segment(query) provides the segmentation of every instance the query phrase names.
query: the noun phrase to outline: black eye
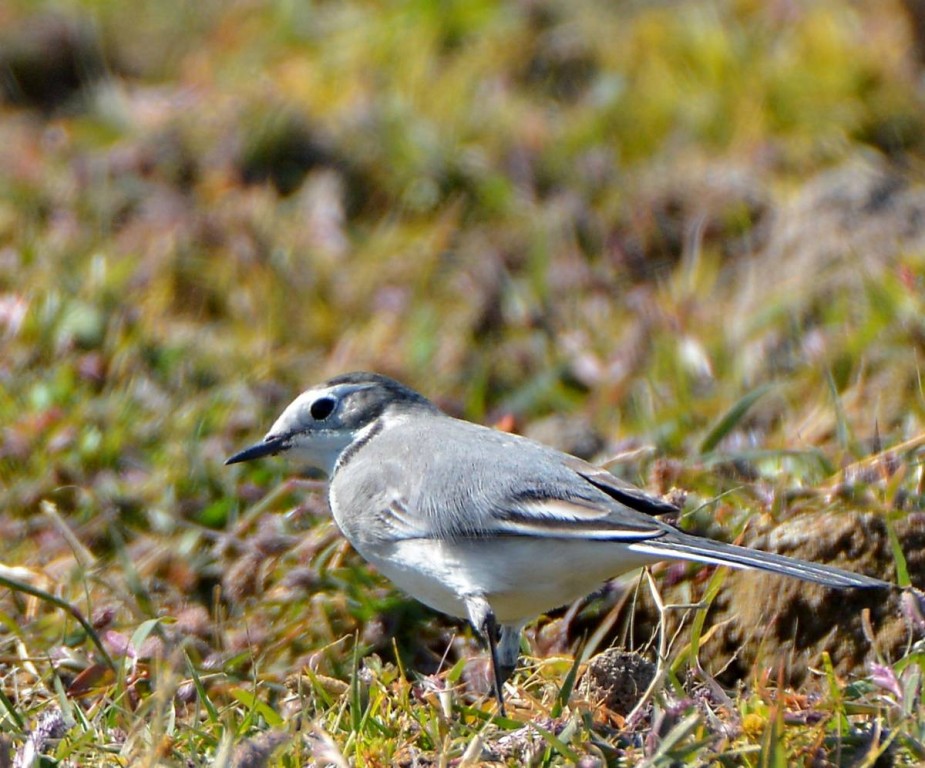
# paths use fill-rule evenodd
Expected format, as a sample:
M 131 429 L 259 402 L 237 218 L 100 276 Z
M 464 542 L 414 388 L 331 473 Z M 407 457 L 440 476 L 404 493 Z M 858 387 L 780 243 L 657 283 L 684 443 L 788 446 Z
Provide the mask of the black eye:
M 310 409 L 310 413 L 313 419 L 320 421 L 326 419 L 333 411 L 337 402 L 329 397 L 322 397 L 311 404 Z

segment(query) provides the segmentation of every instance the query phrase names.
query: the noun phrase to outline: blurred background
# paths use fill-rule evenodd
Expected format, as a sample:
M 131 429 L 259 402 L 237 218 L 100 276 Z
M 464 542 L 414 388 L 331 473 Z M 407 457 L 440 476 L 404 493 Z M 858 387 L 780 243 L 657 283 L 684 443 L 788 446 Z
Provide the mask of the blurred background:
M 301 387 L 335 373 L 363 367 L 396 375 L 472 419 L 585 414 L 607 441 L 642 439 L 671 454 L 691 451 L 719 412 L 762 383 L 776 382 L 757 442 L 820 444 L 841 419 L 843 448 L 874 433 L 909 435 L 920 416 L 916 355 L 921 346 L 922 192 L 918 185 L 923 118 L 918 2 L 677 2 L 135 3 L 38 3 L 12 1 L 1 8 L 0 220 L 5 444 L 3 474 L 21 510 L 68 478 L 83 488 L 98 472 L 133 468 L 186 503 L 229 475 L 212 465 L 239 439 L 251 438 Z
M 190 652 L 197 663 L 217 654 L 228 675 L 243 674 L 259 647 L 264 670 L 289 669 L 320 645 L 359 632 L 362 643 L 389 656 L 392 636 L 430 616 L 368 573 L 321 518 L 324 498 L 286 486 L 282 461 L 226 469 L 224 458 L 256 440 L 300 389 L 337 373 L 368 368 L 400 378 L 456 415 L 514 429 L 596 461 L 622 457 L 613 470 L 655 491 L 723 501 L 693 514 L 695 527 L 737 530 L 756 515 L 766 524 L 795 512 L 869 503 L 810 492 L 837 481 L 839 470 L 922 434 L 925 412 L 920 363 L 925 344 L 925 79 L 925 2 L 813 0 L 461 0 L 388 2 L 5 0 L 0 18 L 0 560 L 29 569 L 34 583 L 78 602 L 117 638 L 151 617 L 168 616 L 200 643 Z M 9 635 L 35 654 L 77 654 L 62 638 L 61 615 L 4 596 Z M 916 458 L 873 502 L 903 517 L 922 503 Z M 437 670 L 441 647 L 460 631 L 441 620 L 421 638 L 413 663 Z M 350 654 L 344 648 L 325 657 L 325 674 L 347 678 Z M 217 616 L 247 617 L 248 628 L 215 625 Z

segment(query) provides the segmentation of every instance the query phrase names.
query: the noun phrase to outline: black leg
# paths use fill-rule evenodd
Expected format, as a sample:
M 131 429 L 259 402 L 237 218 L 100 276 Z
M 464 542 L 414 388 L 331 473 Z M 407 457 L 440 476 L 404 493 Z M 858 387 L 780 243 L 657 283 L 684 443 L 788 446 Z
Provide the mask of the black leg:
M 502 681 L 506 681 L 515 671 L 519 655 L 521 630 L 520 625 L 501 625 L 500 640 L 498 644 L 498 653 L 499 669 Z
M 506 716 L 503 694 L 503 682 L 512 671 L 506 668 L 502 670 L 498 655 L 497 641 L 499 634 L 499 628 L 493 612 L 489 609 L 485 617 L 481 630 L 487 639 L 490 652 L 495 694 L 499 705 L 499 710 L 502 717 Z
M 483 595 L 475 594 L 465 596 L 465 604 L 470 621 L 477 632 L 483 635 L 487 642 L 491 658 L 491 667 L 495 693 L 501 716 L 506 716 L 503 694 L 503 683 L 511 673 L 516 662 L 518 645 L 514 642 L 519 638 L 520 627 L 513 628 L 505 627 L 505 632 L 499 633 L 499 626 L 489 603 Z M 499 650 L 499 634 L 501 639 Z

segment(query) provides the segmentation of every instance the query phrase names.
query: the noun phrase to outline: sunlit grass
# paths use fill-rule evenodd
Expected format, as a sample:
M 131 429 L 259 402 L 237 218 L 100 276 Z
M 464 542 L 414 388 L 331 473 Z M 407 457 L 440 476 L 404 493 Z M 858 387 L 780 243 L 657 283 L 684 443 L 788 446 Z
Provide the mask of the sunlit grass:
M 469 630 L 397 594 L 347 547 L 326 516 L 322 485 L 291 483 L 279 462 L 227 469 L 225 456 L 255 439 L 300 388 L 334 373 L 365 367 L 398 376 L 458 415 L 525 431 L 552 413 L 586 422 L 616 472 L 684 503 L 683 525 L 729 540 L 819 517 L 827 525 L 865 512 L 885 522 L 856 564 L 920 584 L 923 293 L 922 190 L 876 153 L 921 164 L 921 76 L 899 4 L 849 5 L 834 2 L 530 3 L 116 3 L 14 3 L 0 13 L 0 81 L 20 83 L 0 112 L 0 554 L 6 588 L 0 598 L 0 732 L 19 755 L 33 747 L 58 765 L 378 765 L 519 763 L 780 765 L 821 760 L 915 764 L 925 758 L 920 637 L 913 601 L 891 616 L 866 609 L 863 621 L 887 624 L 866 667 L 817 654 L 804 685 L 792 689 L 770 651 L 755 650 L 746 689 L 719 696 L 711 652 L 723 628 L 673 611 L 664 686 L 636 724 L 569 691 L 583 643 L 638 642 L 654 616 L 640 595 L 636 632 L 619 609 L 625 585 L 600 594 L 583 610 L 539 621 L 509 692 L 509 719 L 494 718 L 480 651 Z M 53 57 L 27 55 L 46 42 L 75 49 L 77 80 L 57 101 L 24 87 L 32 66 L 49 82 L 68 82 L 75 70 Z M 669 602 L 700 599 L 710 579 L 663 568 Z M 79 67 L 101 53 L 111 77 Z M 81 21 L 76 39 L 45 19 Z

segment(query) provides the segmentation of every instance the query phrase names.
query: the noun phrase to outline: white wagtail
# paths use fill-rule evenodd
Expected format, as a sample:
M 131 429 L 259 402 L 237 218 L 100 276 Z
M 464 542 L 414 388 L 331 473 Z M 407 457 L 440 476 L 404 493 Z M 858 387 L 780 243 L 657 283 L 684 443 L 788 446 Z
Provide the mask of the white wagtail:
M 339 376 L 305 391 L 284 410 L 263 441 L 230 457 L 228 464 L 284 453 L 322 470 L 329 477 L 329 502 L 336 524 L 358 552 L 401 588 L 431 608 L 469 620 L 486 639 L 490 648 L 495 692 L 503 714 L 502 684 L 515 669 L 522 627 L 533 617 L 589 594 L 608 579 L 659 561 L 677 559 L 777 573 L 835 588 L 890 588 L 888 582 L 836 568 L 710 540 L 683 532 L 655 517 L 678 509 L 577 458 L 534 441 L 448 416 L 422 395 L 383 375 L 361 372 Z

